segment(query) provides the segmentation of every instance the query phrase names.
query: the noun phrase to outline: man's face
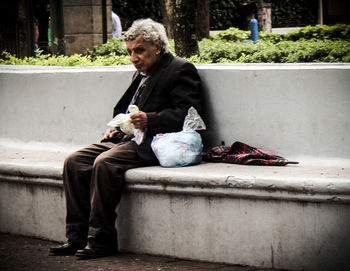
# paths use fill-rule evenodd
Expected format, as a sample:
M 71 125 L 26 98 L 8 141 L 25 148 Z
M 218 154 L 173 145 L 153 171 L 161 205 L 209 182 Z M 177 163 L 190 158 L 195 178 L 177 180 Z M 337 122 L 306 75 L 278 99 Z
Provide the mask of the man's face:
M 161 47 L 160 43 L 155 45 L 149 42 L 144 40 L 143 35 L 139 35 L 136 39 L 131 41 L 127 41 L 126 44 L 127 50 L 130 56 L 131 61 L 139 72 L 144 72 L 149 74 L 155 66 L 160 58 Z

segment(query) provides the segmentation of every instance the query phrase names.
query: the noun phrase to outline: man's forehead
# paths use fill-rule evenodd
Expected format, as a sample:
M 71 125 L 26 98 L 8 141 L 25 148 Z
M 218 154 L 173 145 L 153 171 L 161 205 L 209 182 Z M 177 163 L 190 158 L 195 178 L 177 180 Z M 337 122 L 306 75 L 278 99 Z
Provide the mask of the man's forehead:
M 129 41 L 126 42 L 126 46 L 129 48 L 132 48 L 142 46 L 147 44 L 148 42 L 144 40 L 143 34 L 142 36 L 140 33 L 140 35 L 136 37 L 136 39 Z

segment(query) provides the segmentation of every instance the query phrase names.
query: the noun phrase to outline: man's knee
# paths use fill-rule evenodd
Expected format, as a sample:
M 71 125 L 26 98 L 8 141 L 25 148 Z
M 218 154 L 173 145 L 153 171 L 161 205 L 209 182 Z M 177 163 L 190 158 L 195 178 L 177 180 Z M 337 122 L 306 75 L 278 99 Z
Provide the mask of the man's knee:
M 73 167 L 80 163 L 81 158 L 78 152 L 73 152 L 75 153 L 72 153 L 68 156 L 65 158 L 64 165 L 65 170 L 67 168 L 71 168 L 73 165 Z
M 127 169 L 120 159 L 117 159 L 117 157 L 114 157 L 107 153 L 101 153 L 95 160 L 93 166 L 93 171 L 94 171 L 98 174 L 106 174 L 109 176 L 113 176 L 118 177 L 118 175 L 123 174 Z
M 93 164 L 93 168 L 95 169 L 98 168 L 102 168 L 106 167 L 108 158 L 108 157 L 103 154 L 103 153 L 96 157 L 96 158 Z

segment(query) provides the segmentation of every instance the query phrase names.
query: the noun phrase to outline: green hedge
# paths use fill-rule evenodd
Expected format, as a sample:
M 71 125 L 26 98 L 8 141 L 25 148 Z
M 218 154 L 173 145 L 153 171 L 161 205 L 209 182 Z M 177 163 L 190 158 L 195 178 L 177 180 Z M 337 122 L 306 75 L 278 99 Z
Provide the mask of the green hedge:
M 17 58 L 16 56 L 12 55 L 7 52 L 2 52 L 2 55 L 0 59 L 0 64 L 11 65 L 30 65 L 53 66 L 101 66 L 118 65 L 122 65 L 131 64 L 129 56 L 125 55 L 116 55 L 115 53 L 111 53 L 107 55 L 101 56 L 96 56 L 94 59 L 90 56 L 75 54 L 71 56 L 57 56 L 43 55 L 39 50 L 39 54 L 37 58 L 31 57 L 26 57 L 23 59 Z
M 295 42 L 291 41 L 282 41 L 276 44 L 266 41 L 260 41 L 256 43 L 228 42 L 204 40 L 200 43 L 201 56 L 190 59 L 196 63 L 293 63 L 316 62 L 350 62 L 350 42 L 346 41 L 299 41 Z
M 85 54 L 85 55 L 90 57 L 93 61 L 99 56 L 107 56 L 112 53 L 113 53 L 118 56 L 127 55 L 127 51 L 121 40 L 117 39 L 110 39 L 106 42 L 108 43 L 103 44 L 100 46 L 94 46 L 91 50 L 87 50 Z
M 341 40 L 350 41 L 350 25 L 340 24 L 332 26 L 322 25 L 301 27 L 300 29 L 296 30 L 290 32 L 285 35 L 282 35 L 275 33 L 259 31 L 259 39 L 276 43 L 285 40 L 295 41 L 302 40 Z M 227 30 L 221 31 L 216 35 L 215 35 L 214 39 L 218 40 L 235 41 L 242 41 L 250 39 L 250 31 L 246 31 L 231 27 Z
M 259 32 L 260 40 L 256 43 L 248 42 L 250 34 L 250 32 L 232 28 L 219 32 L 216 36 L 211 39 L 205 39 L 199 42 L 200 56 L 194 56 L 188 59 L 194 63 L 291 63 L 314 62 L 350 62 L 350 25 L 338 25 L 334 26 L 328 26 L 304 27 L 299 29 L 284 36 L 275 33 Z M 0 64 L 19 64 L 42 65 L 75 66 L 87 66 L 118 65 L 131 64 L 129 58 L 121 40 L 111 39 L 105 44 L 87 51 L 84 55 L 62 56 L 55 56 L 41 55 L 37 58 L 28 58 L 20 59 L 5 52 L 0 60 Z M 170 41 L 169 47 L 170 51 L 174 53 L 174 42 Z
M 250 39 L 251 37 L 251 33 L 250 31 L 240 30 L 240 29 L 232 27 L 228 29 L 223 31 L 218 32 L 213 38 L 213 40 L 238 41 L 245 41 Z M 259 38 L 260 40 L 269 41 L 276 43 L 281 41 L 285 38 L 282 35 L 275 33 L 260 31 L 259 34 Z
M 350 41 L 350 25 L 340 24 L 331 26 L 323 25 L 318 25 L 313 27 L 311 26 L 304 27 L 296 31 L 290 32 L 283 37 L 287 40 L 291 40 L 293 41 L 300 40 L 343 40 Z

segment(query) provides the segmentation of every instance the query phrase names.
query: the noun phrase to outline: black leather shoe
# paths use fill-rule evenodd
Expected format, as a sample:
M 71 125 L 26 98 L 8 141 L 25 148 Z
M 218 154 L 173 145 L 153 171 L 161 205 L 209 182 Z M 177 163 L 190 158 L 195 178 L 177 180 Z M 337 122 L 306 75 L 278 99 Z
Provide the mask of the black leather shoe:
M 54 255 L 65 256 L 74 255 L 80 249 L 84 248 L 85 246 L 85 244 L 73 244 L 68 243 L 55 247 L 51 247 L 50 249 L 50 253 Z
M 81 260 L 87 259 L 91 259 L 110 256 L 117 254 L 117 250 L 113 249 L 97 248 L 92 248 L 89 246 L 88 246 L 83 249 L 76 252 L 76 257 L 78 257 L 78 259 L 83 259 Z

